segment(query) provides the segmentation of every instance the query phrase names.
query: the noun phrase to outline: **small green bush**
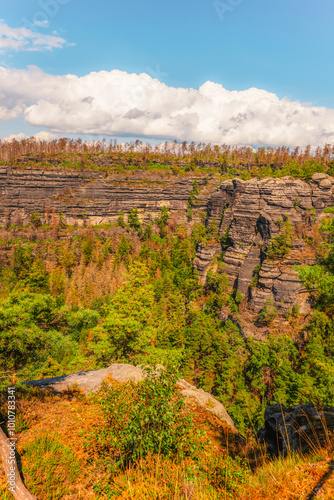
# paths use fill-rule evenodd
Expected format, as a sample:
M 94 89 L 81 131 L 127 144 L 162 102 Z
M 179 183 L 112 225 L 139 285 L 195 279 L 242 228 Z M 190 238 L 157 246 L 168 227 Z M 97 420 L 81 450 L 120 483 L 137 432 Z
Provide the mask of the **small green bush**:
M 29 218 L 32 225 L 36 228 L 40 227 L 41 225 L 41 217 L 39 212 L 34 212 L 32 213 L 31 213 Z
M 121 211 L 120 210 L 117 222 L 117 226 L 124 228 L 126 227 L 126 223 L 124 217 L 124 213 L 125 212 Z
M 258 315 L 257 322 L 260 325 L 268 325 L 273 322 L 277 315 L 277 308 L 273 306 L 273 301 L 271 298 L 267 298 L 261 310 Z
M 142 231 L 142 226 L 139 220 L 138 213 L 138 209 L 136 208 L 131 210 L 128 217 L 128 219 L 129 227 L 133 229 L 140 235 L 141 235 Z
M 171 457 L 177 457 L 181 459 L 187 456 L 197 458 L 202 448 L 199 431 L 195 432 L 191 416 L 185 409 L 184 399 L 176 392 L 175 386 L 178 376 L 174 369 L 166 371 L 157 367 L 146 368 L 147 376 L 137 387 L 133 384 L 104 386 L 96 397 L 97 402 L 101 405 L 106 423 L 104 431 L 95 434 L 96 439 L 106 451 L 110 450 L 118 465 L 124 466 L 137 460 L 146 457 L 148 453 L 159 454 Z
M 285 218 L 285 223 L 284 221 L 282 232 L 271 239 L 270 244 L 267 250 L 267 254 L 268 258 L 273 259 L 282 259 L 286 257 L 289 253 L 292 247 L 295 237 L 292 232 L 292 226 L 289 220 L 289 216 L 286 215 Z

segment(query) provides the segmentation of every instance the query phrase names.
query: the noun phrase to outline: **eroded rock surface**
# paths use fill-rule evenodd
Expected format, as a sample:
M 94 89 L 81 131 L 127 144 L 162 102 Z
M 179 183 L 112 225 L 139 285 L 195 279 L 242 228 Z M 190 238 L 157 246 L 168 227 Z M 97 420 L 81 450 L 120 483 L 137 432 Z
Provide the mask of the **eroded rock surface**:
M 311 403 L 298 405 L 288 409 L 283 405 L 277 404 L 269 406 L 265 411 L 265 427 L 260 429 L 258 436 L 261 440 L 267 443 L 268 452 L 277 456 L 280 454 L 285 455 L 290 451 L 299 451 L 304 453 L 310 451 L 314 451 L 320 447 L 331 442 L 334 429 L 334 407 L 322 409 L 318 409 Z
M 218 224 L 220 235 L 228 235 L 229 245 L 223 259 L 232 285 L 246 297 L 251 308 L 257 313 L 262 307 L 266 299 L 271 298 L 280 315 L 286 315 L 296 303 L 300 306 L 300 312 L 307 313 L 310 308 L 305 291 L 295 269 L 296 264 L 311 265 L 315 263 L 315 254 L 311 247 L 306 245 L 303 238 L 324 215 L 323 210 L 327 207 L 334 205 L 334 179 L 326 174 L 315 173 L 310 184 L 286 177 L 281 179 L 252 179 L 248 181 L 237 179 L 225 181 L 209 199 L 207 213 L 207 225 L 214 221 Z M 291 251 L 282 259 L 267 259 L 265 250 L 270 244 L 271 239 L 282 231 L 282 222 L 288 219 L 292 226 L 293 238 Z M 203 251 L 200 247 L 196 262 L 199 270 L 203 273 L 202 268 L 208 269 L 210 264 L 202 258 Z M 257 287 L 250 288 L 256 267 L 259 267 Z
M 162 206 L 166 206 L 177 219 L 178 223 L 186 223 L 188 219 L 187 214 L 187 206 L 190 193 L 196 179 L 200 192 L 195 201 L 195 209 L 205 211 L 208 199 L 218 184 L 214 176 L 196 175 L 190 173 L 186 175 L 176 175 L 169 172 L 137 171 L 107 173 L 95 170 L 52 168 L 46 169 L 26 167 L 16 168 L 0 166 L 0 195 L 2 202 L 0 206 L 0 224 L 6 224 L 6 219 L 15 224 L 19 218 L 23 223 L 29 223 L 29 215 L 34 212 L 39 212 L 44 223 L 47 217 L 46 213 L 49 209 L 51 221 L 52 209 L 57 214 L 61 211 L 67 224 L 83 224 L 85 218 L 93 224 L 100 224 L 106 222 L 116 222 L 121 210 L 127 215 L 131 209 L 138 208 L 140 219 L 145 220 L 157 216 Z M 193 223 L 197 221 L 197 216 L 194 211 Z
M 137 383 L 143 380 L 147 373 L 142 369 L 140 365 L 136 366 L 115 363 L 105 369 L 83 372 L 78 372 L 67 376 L 63 376 L 46 379 L 24 382 L 24 384 L 44 389 L 50 389 L 57 393 L 66 390 L 75 384 L 80 389 L 85 393 L 96 392 L 101 386 L 103 380 L 108 376 L 122 383 L 130 381 Z M 234 431 L 236 431 L 234 424 L 223 405 L 210 394 L 201 389 L 199 389 L 180 378 L 176 384 L 181 394 L 185 397 L 194 400 L 197 404 L 217 417 L 223 424 L 227 425 Z

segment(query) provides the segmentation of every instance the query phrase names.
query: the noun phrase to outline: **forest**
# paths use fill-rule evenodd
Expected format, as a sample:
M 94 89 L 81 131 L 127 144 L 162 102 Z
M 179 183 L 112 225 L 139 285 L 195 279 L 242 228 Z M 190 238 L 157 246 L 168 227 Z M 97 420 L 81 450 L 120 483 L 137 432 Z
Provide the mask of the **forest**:
M 6 224 L 0 228 L 0 348 L 2 421 L 6 418 L 5 390 L 14 383 L 23 402 L 19 415 L 22 433 L 34 422 L 33 405 L 57 405 L 52 395 L 40 396 L 35 390 L 22 386 L 22 382 L 107 367 L 114 362 L 147 366 L 164 365 L 168 370 L 163 386 L 153 377 L 148 377 L 146 385 L 106 388 L 89 403 L 74 393 L 67 396 L 69 406 L 89 413 L 88 420 L 99 410 L 105 415 L 105 426 L 87 434 L 82 457 L 68 447 L 64 449 L 59 435 L 51 442 L 43 432 L 27 444 L 22 458 L 29 488 L 41 499 L 66 498 L 264 498 L 250 476 L 258 466 L 274 467 L 254 437 L 264 422 L 264 411 L 268 405 L 278 403 L 289 406 L 310 402 L 326 407 L 334 405 L 334 208 L 325 209 L 325 216 L 315 229 L 317 238 L 317 264 L 299 265 L 297 271 L 310 296 L 313 313 L 303 318 L 296 306 L 284 319 L 289 325 L 285 334 L 277 333 L 278 313 L 268 300 L 259 313 L 254 327 L 266 325 L 270 332 L 265 342 L 241 335 L 237 320 L 243 313 L 243 296 L 231 288 L 222 259 L 228 246 L 228 235 L 219 236 L 217 225 L 193 221 L 181 225 L 170 214 L 168 207 L 162 205 L 158 216 L 143 223 L 135 206 L 128 215 L 120 211 L 117 222 L 93 225 L 86 219 L 82 226 L 66 224 L 61 213 L 46 222 L 42 213 L 32 212 L 28 224 Z M 223 179 L 237 175 L 244 179 L 289 176 L 309 181 L 314 172 L 334 173 L 333 149 L 329 146 L 315 149 L 261 148 L 255 151 L 250 148 L 170 143 L 159 149 L 137 143 L 124 146 L 102 142 L 90 144 L 62 139 L 45 144 L 31 139 L 0 144 L 0 159 L 3 165 L 19 168 L 34 163 L 35 167 L 90 168 L 93 162 L 100 169 L 179 169 L 180 174 L 201 169 L 218 169 Z M 173 391 L 176 373 L 221 401 L 249 446 L 247 453 L 232 451 L 204 464 L 199 458 L 205 448 L 205 440 Z M 150 412 L 146 401 L 154 401 L 158 390 L 165 395 L 166 407 L 159 407 L 160 445 L 153 436 L 148 443 L 140 433 L 141 425 L 126 400 L 136 402 L 137 413 L 145 420 Z M 193 262 L 198 246 L 213 242 L 221 245 L 221 251 L 202 285 Z M 70 489 L 82 473 L 83 463 L 88 471 L 105 470 L 93 487 L 96 496 L 79 496 Z M 267 251 L 269 259 L 282 258 L 290 251 L 291 229 L 286 222 L 279 237 L 273 238 Z M 165 496 L 150 496 L 149 471 L 159 468 Z M 127 487 L 128 475 L 134 483 L 142 481 L 142 497 Z M 54 474 L 69 474 L 72 478 L 65 488 Z M 189 479 L 180 482 L 176 479 L 180 462 Z M 43 454 L 49 456 L 49 464 L 41 459 L 38 470 L 33 464 Z M 51 462 L 54 476 L 40 474 Z M 223 321 L 221 315 L 222 308 L 229 311 L 229 320 Z M 200 489 L 194 477 L 206 477 Z M 59 463 L 52 463 L 52 457 L 59 452 L 61 456 Z M 281 475 L 284 459 L 274 472 Z M 168 467 L 174 482 L 168 486 Z M 258 287 L 256 271 L 251 286 Z M 49 490 L 42 485 L 48 476 Z M 170 427 L 175 431 L 170 437 L 166 429 Z M 65 497 L 70 490 L 78 496 Z M 132 426 L 125 426 L 124 414 Z M 3 492 L 1 498 L 10 499 L 9 494 Z M 198 195 L 194 186 L 192 196 Z M 142 439 L 139 453 L 138 440 Z

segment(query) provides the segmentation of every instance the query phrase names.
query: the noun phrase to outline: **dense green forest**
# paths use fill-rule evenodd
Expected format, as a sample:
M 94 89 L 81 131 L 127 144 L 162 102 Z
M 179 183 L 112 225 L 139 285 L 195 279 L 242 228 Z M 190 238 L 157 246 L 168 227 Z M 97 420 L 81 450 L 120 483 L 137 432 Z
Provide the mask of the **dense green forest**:
M 243 338 L 235 321 L 222 322 L 218 317 L 222 307 L 228 308 L 237 321 L 241 297 L 230 289 L 221 256 L 217 257 L 215 271 L 210 271 L 205 285 L 200 284 L 193 263 L 197 242 L 220 241 L 214 224 L 207 228 L 201 223 L 189 228 L 172 223 L 167 209 L 163 207 L 158 218 L 145 226 L 139 221 L 137 209 L 133 209 L 126 223 L 121 213 L 117 224 L 78 228 L 66 225 L 60 220 L 58 227 L 41 225 L 39 214 L 32 214 L 30 226 L 2 228 L 1 257 L 0 355 L 3 387 L 10 383 L 15 372 L 18 382 L 105 367 L 114 362 L 161 364 L 178 367 L 183 377 L 216 396 L 226 407 L 241 433 L 246 433 L 248 429 L 257 430 L 263 423 L 263 411 L 268 404 L 280 402 L 288 405 L 311 401 L 334 405 L 334 328 L 333 309 L 334 287 L 334 228 L 331 213 L 321 224 L 322 243 L 319 247 L 319 264 L 311 267 L 300 267 L 299 272 L 311 295 L 315 311 L 305 328 L 298 327 L 298 310 L 292 311 L 289 319 L 295 333 L 278 336 L 274 327 L 266 343 Z M 270 326 L 275 315 L 267 303 L 258 318 Z M 227 244 L 222 240 L 222 252 Z

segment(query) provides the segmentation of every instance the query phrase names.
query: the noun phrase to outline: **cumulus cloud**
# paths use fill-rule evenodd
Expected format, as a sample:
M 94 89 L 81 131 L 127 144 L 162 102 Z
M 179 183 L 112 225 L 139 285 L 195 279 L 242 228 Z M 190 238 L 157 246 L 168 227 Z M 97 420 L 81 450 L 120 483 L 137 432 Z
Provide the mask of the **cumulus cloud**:
M 0 52 L 5 52 L 6 50 L 27 51 L 38 51 L 47 50 L 49 51 L 56 48 L 61 48 L 66 44 L 66 40 L 53 34 L 49 35 L 36 32 L 24 27 L 16 28 L 9 27 L 3 20 L 0 20 Z M 44 22 L 43 26 L 39 24 L 39 27 L 48 27 Z
M 50 141 L 55 139 L 59 139 L 59 136 L 55 134 L 51 133 L 47 131 L 40 131 L 33 136 L 36 140 L 41 141 Z M 12 134 L 9 136 L 3 139 L 4 142 L 10 142 L 14 140 L 19 141 L 31 137 L 24 133 L 20 133 L 18 134 Z
M 27 123 L 59 133 L 118 135 L 130 134 L 143 136 L 216 143 L 265 145 L 321 145 L 334 142 L 334 110 L 304 104 L 286 99 L 279 99 L 276 95 L 265 90 L 253 88 L 241 91 L 228 91 L 219 84 L 208 81 L 198 89 L 169 87 L 146 74 L 130 74 L 118 70 L 94 72 L 82 77 L 71 75 L 57 76 L 46 74 L 34 66 L 25 70 L 14 70 L 0 67 L 0 116 L 2 120 L 23 116 Z

